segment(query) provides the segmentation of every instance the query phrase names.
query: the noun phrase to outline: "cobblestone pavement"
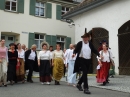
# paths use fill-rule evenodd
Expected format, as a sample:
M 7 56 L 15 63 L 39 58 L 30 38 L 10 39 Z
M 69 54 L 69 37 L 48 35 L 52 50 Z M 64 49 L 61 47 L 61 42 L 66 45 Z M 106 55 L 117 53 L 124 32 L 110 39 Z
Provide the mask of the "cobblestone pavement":
M 93 93 L 90 95 L 85 94 L 82 92 L 78 91 L 75 87 L 71 86 L 67 86 L 66 82 L 61 82 L 61 85 L 55 86 L 53 81 L 51 84 L 52 85 L 42 85 L 39 83 L 39 79 L 38 78 L 34 78 L 34 83 L 27 83 L 21 84 L 23 83 L 18 83 L 12 86 L 10 85 L 7 86 L 9 87 L 0 87 L 0 97 L 130 97 L 130 94 L 128 93 L 126 93 L 114 91 L 103 89 L 98 88 L 90 87 L 90 91 Z M 89 83 L 90 81 L 91 80 L 93 79 L 89 77 Z
M 103 84 L 96 83 L 96 77 L 94 76 L 88 76 L 89 87 L 90 86 L 97 87 L 98 88 L 107 89 L 119 91 L 124 92 L 130 93 L 130 76 L 126 76 L 122 75 L 124 76 L 114 76 L 114 78 L 108 78 L 110 79 L 110 83 L 105 86 L 101 85 Z M 62 81 L 66 81 L 65 77 L 64 79 L 63 77 Z

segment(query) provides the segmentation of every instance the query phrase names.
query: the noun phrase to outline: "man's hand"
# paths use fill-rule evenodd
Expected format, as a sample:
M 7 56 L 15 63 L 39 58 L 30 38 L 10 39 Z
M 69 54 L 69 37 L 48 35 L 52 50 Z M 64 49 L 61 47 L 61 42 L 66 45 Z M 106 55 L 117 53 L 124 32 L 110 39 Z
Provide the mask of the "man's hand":
M 74 55 L 73 53 L 72 58 L 75 57 L 75 53 Z

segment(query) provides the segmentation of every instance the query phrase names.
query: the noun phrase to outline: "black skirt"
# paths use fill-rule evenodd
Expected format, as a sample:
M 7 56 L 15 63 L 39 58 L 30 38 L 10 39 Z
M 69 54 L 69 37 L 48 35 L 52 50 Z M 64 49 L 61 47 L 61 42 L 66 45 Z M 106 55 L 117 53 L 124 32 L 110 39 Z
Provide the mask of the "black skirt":
M 50 61 L 48 60 L 40 60 L 40 65 L 39 69 L 40 79 L 41 82 L 51 82 L 51 80 L 50 73 L 51 75 L 50 68 Z
M 9 61 L 8 66 L 7 77 L 7 81 L 16 81 L 16 68 L 17 62 L 16 61 L 12 62 L 14 61 L 10 62 Z

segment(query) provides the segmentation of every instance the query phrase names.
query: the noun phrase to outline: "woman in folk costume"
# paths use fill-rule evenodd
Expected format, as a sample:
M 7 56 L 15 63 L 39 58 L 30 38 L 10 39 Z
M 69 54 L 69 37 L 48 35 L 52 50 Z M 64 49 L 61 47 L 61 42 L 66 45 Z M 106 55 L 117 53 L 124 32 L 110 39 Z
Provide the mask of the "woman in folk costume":
M 47 42 L 43 42 L 41 45 L 42 47 L 42 51 L 39 52 L 38 59 L 39 72 L 40 76 L 40 80 L 41 84 L 45 84 L 45 83 L 49 85 L 50 85 L 51 79 L 50 73 L 50 69 L 51 65 L 50 66 L 51 58 L 51 54 L 49 50 L 48 51 L 49 45 Z
M 73 58 L 77 53 L 77 57 L 75 63 L 74 70 L 74 74 L 75 72 L 79 72 L 79 70 L 80 66 L 83 72 L 82 76 L 79 81 L 77 85 L 77 88 L 80 90 L 78 91 L 83 91 L 82 86 L 81 86 L 83 82 L 84 84 L 84 93 L 86 94 L 90 94 L 91 92 L 89 90 L 87 75 L 91 62 L 91 56 L 92 52 L 99 56 L 99 52 L 95 49 L 93 45 L 89 40 L 90 40 L 90 36 L 89 33 L 86 32 L 86 28 L 85 31 L 85 33 L 82 37 L 81 35 L 82 41 L 78 42 L 76 47 L 73 53 Z
M 2 85 L 3 84 L 6 88 L 7 84 L 6 86 L 7 76 L 7 72 L 8 58 L 8 50 L 6 46 L 5 48 L 5 40 L 3 39 L 1 40 L 0 51 L 0 88 Z
M 8 66 L 7 77 L 7 81 L 10 81 L 10 84 L 13 85 L 15 81 L 16 82 L 17 82 L 16 77 L 16 67 L 17 63 L 18 53 L 15 49 L 15 45 L 16 44 L 12 43 L 8 46 L 10 46 L 10 48 L 8 52 L 8 61 L 9 59 Z
M 20 43 L 18 43 L 17 46 L 18 50 L 17 48 L 18 54 L 18 60 L 17 58 L 18 64 L 17 62 L 16 71 L 17 81 L 22 81 L 23 84 L 25 82 L 24 77 L 25 79 L 25 72 L 24 65 L 25 67 L 24 63 L 24 60 L 25 52 L 22 48 Z
M 108 46 L 106 45 L 108 44 L 102 46 L 102 48 L 104 49 L 99 52 L 100 53 L 100 57 L 98 57 L 98 60 L 99 64 L 97 68 L 98 69 L 97 74 L 97 83 L 103 83 L 103 85 L 106 85 L 109 72 L 110 66 L 110 62 L 113 61 L 113 57 L 111 52 L 108 51 Z
M 55 85 L 60 85 L 59 81 L 60 81 L 63 75 L 64 71 L 64 54 L 62 50 L 59 49 L 61 48 L 60 44 L 57 44 L 56 47 L 56 49 L 53 53 L 52 66 L 53 64 L 53 77 L 55 81 Z
M 71 49 L 70 47 L 70 50 L 69 50 L 67 58 L 68 62 L 68 75 L 67 77 L 68 85 L 72 84 L 75 88 L 76 80 L 76 73 L 73 73 L 74 69 L 74 64 L 77 56 L 73 57 L 72 57 L 74 49 L 75 49 L 75 45 L 73 45 Z

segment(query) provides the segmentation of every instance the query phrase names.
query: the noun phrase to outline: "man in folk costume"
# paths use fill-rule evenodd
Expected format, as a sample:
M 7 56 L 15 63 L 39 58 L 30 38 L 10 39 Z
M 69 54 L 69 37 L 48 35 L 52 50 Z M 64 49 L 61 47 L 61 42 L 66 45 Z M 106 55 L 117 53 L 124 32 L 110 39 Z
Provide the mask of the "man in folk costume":
M 92 52 L 99 56 L 99 52 L 95 49 L 93 45 L 89 40 L 90 36 L 89 33 L 86 32 L 86 28 L 85 27 L 85 32 L 83 36 L 81 36 L 82 40 L 83 41 L 78 42 L 76 47 L 74 51 L 72 56 L 74 57 L 77 53 L 77 57 L 75 63 L 74 70 L 74 74 L 75 72 L 79 72 L 79 70 L 80 66 L 83 72 L 83 74 L 81 78 L 77 84 L 77 85 L 76 87 L 80 90 L 78 91 L 83 91 L 82 86 L 81 88 L 82 83 L 84 83 L 83 87 L 84 89 L 84 93 L 87 94 L 91 94 L 91 92 L 89 90 L 87 75 L 89 68 L 89 67 L 91 63 L 91 52 Z
M 27 82 L 33 83 L 32 77 L 33 73 L 33 71 L 39 72 L 38 63 L 37 54 L 36 49 L 37 47 L 34 43 L 31 47 L 31 49 L 27 50 L 25 53 L 25 63 L 26 67 L 25 65 L 26 69 L 30 70 L 29 71 L 27 78 Z

